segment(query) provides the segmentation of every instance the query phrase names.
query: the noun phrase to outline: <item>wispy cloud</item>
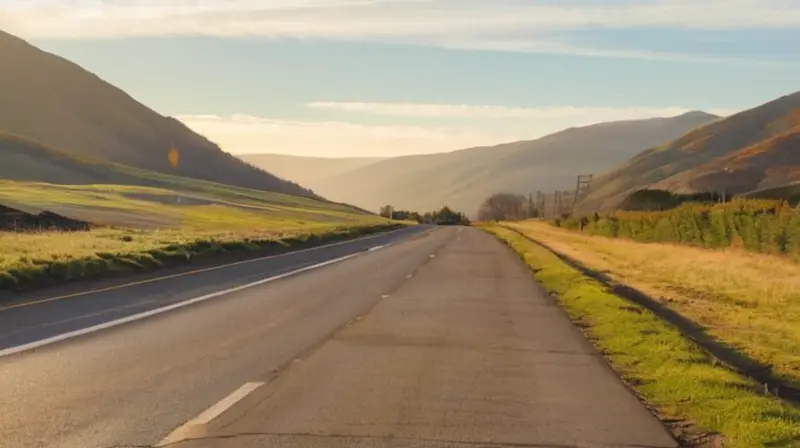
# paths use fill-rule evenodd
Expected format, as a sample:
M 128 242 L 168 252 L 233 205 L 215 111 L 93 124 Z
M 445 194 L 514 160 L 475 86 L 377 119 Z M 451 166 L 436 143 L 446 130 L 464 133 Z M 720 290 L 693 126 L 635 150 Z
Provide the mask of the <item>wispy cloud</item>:
M 282 120 L 244 115 L 221 116 L 211 115 L 182 115 L 176 117 L 191 128 L 218 143 L 228 152 L 239 154 L 248 153 L 280 153 L 300 155 L 340 157 L 351 156 L 391 156 L 422 153 L 431 153 L 464 148 L 473 146 L 490 145 L 523 138 L 522 136 L 458 128 L 411 126 L 391 126 L 369 125 L 332 121 L 319 122 Z
M 610 121 L 675 116 L 688 112 L 693 109 L 682 107 L 654 107 L 650 108 L 636 107 L 555 107 L 529 108 L 488 105 L 465 105 L 443 104 L 355 102 L 354 102 L 312 102 L 307 105 L 311 108 L 380 115 L 425 118 L 444 118 L 525 119 L 568 120 L 574 125 Z M 737 111 L 728 109 L 716 109 L 708 112 L 720 115 L 730 115 Z
M 638 50 L 632 49 L 596 47 L 565 43 L 554 37 L 549 38 L 529 39 L 495 37 L 491 39 L 478 40 L 466 39 L 443 39 L 437 44 L 439 47 L 458 50 L 484 50 L 502 52 L 556 54 L 608 58 L 705 63 L 762 66 L 775 66 L 798 65 L 796 61 L 761 59 L 711 55 L 703 55 L 642 49 Z
M 537 138 L 569 127 L 587 125 L 602 122 L 678 115 L 691 109 L 680 107 L 654 108 L 592 108 L 580 107 L 524 108 L 489 106 L 430 104 L 315 102 L 308 106 L 338 112 L 410 117 L 424 120 L 428 118 L 463 119 L 482 119 L 481 124 L 466 123 L 441 126 L 419 124 L 406 126 L 361 124 L 345 121 L 310 121 L 284 120 L 248 115 L 178 115 L 178 119 L 210 138 L 232 153 L 281 153 L 301 155 L 337 157 L 352 156 L 390 156 L 439 152 Z M 708 112 L 724 115 L 733 114 L 735 110 L 713 110 Z M 490 124 L 484 123 L 487 119 L 496 119 Z
M 800 2 L 793 0 L 690 0 L 607 1 L 567 0 L 559 2 L 528 0 L 323 0 L 172 0 L 165 2 L 154 0 L 49 0 L 8 0 L 0 4 L 0 28 L 30 38 L 39 37 L 94 38 L 99 37 L 189 35 L 289 37 L 403 42 L 461 48 L 503 49 L 507 51 L 560 52 L 601 56 L 669 58 L 669 54 L 571 46 L 555 37 L 559 33 L 588 28 L 625 29 L 657 28 L 719 30 L 800 27 Z
M 6 27 L 26 29 L 46 35 L 165 34 L 189 33 L 238 35 L 242 34 L 351 37 L 362 36 L 420 36 L 491 33 L 517 31 L 550 31 L 591 27 L 636 28 L 660 27 L 701 29 L 719 29 L 792 27 L 800 25 L 800 4 L 793 0 L 712 0 L 602 1 L 565 1 L 556 7 L 552 2 L 509 0 L 308 0 L 173 0 L 166 2 L 151 0 L 100 1 L 94 0 L 9 0 L 0 5 Z

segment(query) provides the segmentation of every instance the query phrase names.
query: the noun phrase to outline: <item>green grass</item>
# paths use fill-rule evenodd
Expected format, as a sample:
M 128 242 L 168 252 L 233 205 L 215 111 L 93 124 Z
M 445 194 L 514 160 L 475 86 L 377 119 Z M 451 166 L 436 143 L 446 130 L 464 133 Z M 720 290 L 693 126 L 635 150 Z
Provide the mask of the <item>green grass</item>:
M 111 274 L 154 269 L 221 253 L 236 252 L 272 253 L 330 242 L 406 225 L 339 204 L 220 185 L 217 191 L 191 191 L 128 185 L 61 185 L 42 183 L 0 181 L 0 203 L 32 212 L 48 210 L 99 225 L 88 232 L 0 233 L 0 289 L 35 287 L 51 283 L 106 276 Z
M 690 421 L 698 431 L 721 434 L 725 447 L 787 447 L 800 445 L 800 409 L 758 392 L 759 385 L 716 363 L 699 346 L 682 336 L 680 332 L 647 310 L 610 293 L 603 285 L 569 266 L 549 251 L 511 230 L 498 226 L 483 226 L 490 232 L 514 249 L 535 272 L 534 276 L 548 291 L 555 293 L 573 320 L 582 325 L 593 342 L 625 380 L 664 418 L 676 418 Z
M 271 237 L 249 237 L 244 234 L 229 233 L 216 235 L 210 233 L 188 233 L 181 231 L 160 231 L 109 229 L 101 229 L 83 233 L 66 233 L 50 232 L 35 234 L 13 234 L 0 236 L 0 289 L 26 289 L 57 283 L 133 272 L 154 270 L 170 265 L 187 263 L 199 259 L 230 253 L 267 255 L 325 244 L 401 227 L 406 224 L 386 222 L 356 226 L 298 231 L 294 233 L 284 233 Z

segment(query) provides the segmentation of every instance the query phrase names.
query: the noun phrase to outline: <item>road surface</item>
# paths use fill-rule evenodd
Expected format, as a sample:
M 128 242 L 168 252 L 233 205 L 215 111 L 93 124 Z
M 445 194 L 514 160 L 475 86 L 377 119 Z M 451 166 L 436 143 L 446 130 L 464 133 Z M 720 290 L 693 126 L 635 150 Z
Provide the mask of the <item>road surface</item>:
M 528 271 L 506 247 L 482 232 L 471 228 L 412 229 L 370 239 L 122 288 L 0 311 L 0 408 L 2 412 L 0 448 L 54 447 L 83 448 L 165 445 L 184 447 L 399 447 L 572 446 L 677 447 L 665 429 L 626 388 L 552 300 L 532 280 Z M 311 270 L 215 297 L 212 293 L 354 254 L 358 255 Z M 39 340 L 57 340 L 65 333 L 79 334 L 92 326 L 111 327 L 38 347 Z M 108 324 L 127 317 L 133 321 L 116 327 Z M 178 308 L 158 314 L 164 305 Z M 201 297 L 188 307 L 179 304 Z

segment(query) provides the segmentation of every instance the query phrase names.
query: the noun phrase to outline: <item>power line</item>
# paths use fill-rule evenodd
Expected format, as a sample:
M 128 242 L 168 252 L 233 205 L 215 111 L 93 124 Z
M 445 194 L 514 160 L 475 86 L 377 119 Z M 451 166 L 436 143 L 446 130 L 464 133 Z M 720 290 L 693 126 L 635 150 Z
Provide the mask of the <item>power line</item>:
M 573 202 L 571 210 L 573 215 L 575 214 L 575 208 L 580 197 L 582 193 L 585 193 L 588 189 L 591 182 L 593 178 L 593 174 L 587 174 L 585 175 L 579 175 L 577 176 L 575 193 L 574 194 Z

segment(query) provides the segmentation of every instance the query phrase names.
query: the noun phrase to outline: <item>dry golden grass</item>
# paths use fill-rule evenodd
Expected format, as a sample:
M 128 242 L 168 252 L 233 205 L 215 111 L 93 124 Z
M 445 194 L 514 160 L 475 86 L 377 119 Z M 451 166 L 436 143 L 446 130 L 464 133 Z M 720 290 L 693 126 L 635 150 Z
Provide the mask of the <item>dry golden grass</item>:
M 663 302 L 686 317 L 706 327 L 709 334 L 746 354 L 757 361 L 773 366 L 775 374 L 795 385 L 800 385 L 800 265 L 788 259 L 733 250 L 715 251 L 665 244 L 644 244 L 631 241 L 592 236 L 557 228 L 542 222 L 523 222 L 510 224 L 592 269 L 606 274 L 616 281 L 632 286 Z

